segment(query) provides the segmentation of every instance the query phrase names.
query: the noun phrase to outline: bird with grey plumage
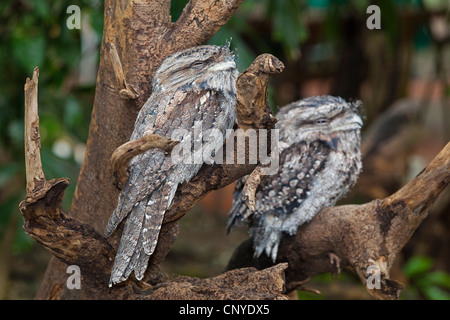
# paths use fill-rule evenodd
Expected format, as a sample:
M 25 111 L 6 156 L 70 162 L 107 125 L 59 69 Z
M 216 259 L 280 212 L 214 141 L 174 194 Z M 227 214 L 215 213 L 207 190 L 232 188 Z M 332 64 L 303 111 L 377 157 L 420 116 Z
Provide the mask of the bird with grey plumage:
M 249 231 L 253 238 L 254 257 L 259 257 L 263 252 L 275 262 L 279 244 L 283 234 L 290 235 L 296 234 L 298 227 L 312 220 L 321 209 L 333 205 L 346 194 L 355 183 L 362 168 L 360 149 L 360 131 L 362 120 L 359 114 L 361 102 L 350 103 L 338 97 L 328 96 L 319 96 L 304 99 L 290 104 L 280 109 L 276 116 L 277 120 L 275 128 L 279 130 L 279 170 L 273 175 L 263 176 L 255 192 L 253 205 L 249 207 L 243 196 L 243 190 L 248 175 L 238 181 L 234 194 L 232 207 L 229 214 L 228 229 L 245 224 L 249 224 Z
M 222 146 L 223 140 L 208 138 L 209 129 L 216 129 L 226 138 L 226 130 L 232 128 L 235 123 L 236 81 L 238 75 L 234 55 L 227 46 L 204 45 L 180 51 L 166 58 L 154 74 L 152 85 L 152 94 L 139 112 L 130 141 L 152 134 L 172 139 L 176 132 L 186 132 L 176 138 L 183 147 L 191 148 L 195 140 L 203 142 L 203 150 L 210 150 L 212 156 L 215 151 Z M 147 268 L 149 259 L 155 249 L 165 212 L 170 207 L 179 184 L 188 181 L 196 175 L 203 163 L 191 158 L 192 154 L 184 153 L 175 161 L 161 149 L 151 149 L 134 157 L 129 163 L 129 176 L 118 198 L 118 203 L 105 228 L 105 235 L 110 236 L 122 220 L 126 219 L 122 235 L 111 274 L 110 285 L 126 280 L 133 271 L 136 279 L 141 280 Z M 194 137 L 194 127 L 201 122 L 199 135 Z

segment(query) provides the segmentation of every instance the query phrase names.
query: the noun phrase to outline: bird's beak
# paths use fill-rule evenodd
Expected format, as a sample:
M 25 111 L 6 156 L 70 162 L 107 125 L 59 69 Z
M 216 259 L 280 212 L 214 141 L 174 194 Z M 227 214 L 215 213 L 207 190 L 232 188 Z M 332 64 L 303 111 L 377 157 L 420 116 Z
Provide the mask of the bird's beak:
M 333 131 L 339 131 L 354 130 L 359 129 L 361 128 L 363 124 L 362 120 L 360 116 L 356 114 L 352 114 L 340 120 L 335 126 L 334 125 Z
M 234 61 L 232 60 L 224 60 L 208 68 L 208 71 L 212 72 L 225 71 L 227 70 L 236 68 L 236 65 Z
M 349 117 L 348 117 L 346 122 L 350 124 L 353 124 L 358 126 L 358 128 L 361 128 L 363 126 L 363 122 L 360 116 L 356 114 L 353 114 Z

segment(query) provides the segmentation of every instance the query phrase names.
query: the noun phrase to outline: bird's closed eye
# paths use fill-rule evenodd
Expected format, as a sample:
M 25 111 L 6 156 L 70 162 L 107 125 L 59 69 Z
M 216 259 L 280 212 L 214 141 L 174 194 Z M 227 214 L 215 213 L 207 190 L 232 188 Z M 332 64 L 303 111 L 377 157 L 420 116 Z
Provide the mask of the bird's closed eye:
M 318 124 L 325 124 L 329 123 L 329 120 L 325 118 L 323 118 L 316 120 L 315 123 Z
M 193 69 L 197 69 L 201 68 L 204 64 L 204 61 L 196 61 L 192 63 L 190 67 Z

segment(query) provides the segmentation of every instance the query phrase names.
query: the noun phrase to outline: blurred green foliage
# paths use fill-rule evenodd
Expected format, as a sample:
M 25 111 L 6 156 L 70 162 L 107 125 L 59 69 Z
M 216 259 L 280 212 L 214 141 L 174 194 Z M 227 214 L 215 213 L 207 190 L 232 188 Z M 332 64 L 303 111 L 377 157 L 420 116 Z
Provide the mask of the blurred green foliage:
M 402 297 L 422 297 L 433 300 L 450 300 L 450 274 L 442 271 L 433 271 L 434 262 L 432 258 L 425 256 L 414 256 L 408 260 L 404 266 L 404 273 L 408 280 L 408 284 Z
M 410 258 L 403 267 L 402 274 L 405 277 L 406 285 L 400 295 L 400 299 L 405 300 L 415 300 L 419 299 L 438 300 L 450 300 L 450 274 L 442 271 L 433 271 L 435 263 L 432 258 L 425 256 L 418 255 Z M 345 270 L 337 276 L 332 276 L 328 273 L 315 276 L 305 285 L 305 290 L 301 290 L 297 291 L 297 295 L 300 300 L 351 299 L 370 299 L 370 295 L 365 291 L 358 278 L 354 273 Z M 323 292 L 315 293 L 307 288 L 315 290 L 323 288 L 327 288 Z M 331 287 L 335 281 L 339 283 L 338 286 Z

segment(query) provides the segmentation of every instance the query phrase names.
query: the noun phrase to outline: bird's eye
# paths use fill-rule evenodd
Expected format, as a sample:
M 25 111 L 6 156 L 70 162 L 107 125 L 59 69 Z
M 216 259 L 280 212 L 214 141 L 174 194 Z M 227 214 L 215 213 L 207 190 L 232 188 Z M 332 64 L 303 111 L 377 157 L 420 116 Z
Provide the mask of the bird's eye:
M 325 124 L 329 123 L 329 120 L 324 118 L 322 118 L 317 120 L 316 119 L 316 124 Z
M 197 61 L 193 63 L 192 62 L 191 67 L 193 69 L 198 69 L 203 66 L 204 62 L 202 61 Z

